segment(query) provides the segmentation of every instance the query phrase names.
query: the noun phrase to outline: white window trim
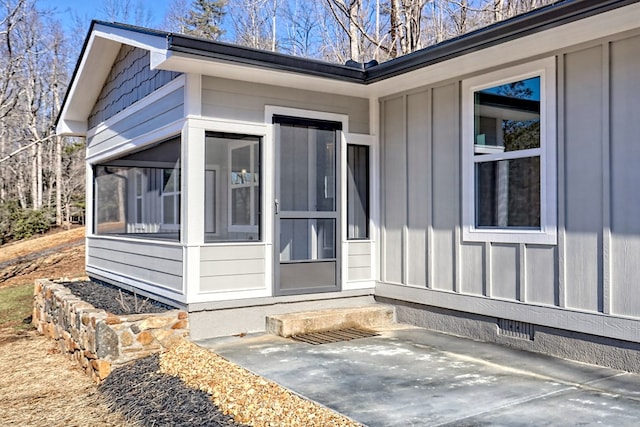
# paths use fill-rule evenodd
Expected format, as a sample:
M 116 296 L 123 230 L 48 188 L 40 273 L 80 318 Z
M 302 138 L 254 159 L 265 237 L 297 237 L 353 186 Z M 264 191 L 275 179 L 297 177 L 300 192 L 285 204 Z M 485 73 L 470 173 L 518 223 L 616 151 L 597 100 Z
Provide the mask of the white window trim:
M 253 233 L 259 233 L 258 218 L 255 218 L 255 207 L 259 199 L 260 179 L 260 170 L 256 171 L 256 164 L 258 159 L 255 159 L 253 147 L 257 144 L 259 148 L 259 141 L 251 141 L 244 143 L 235 143 L 229 147 L 228 155 L 229 175 L 227 178 L 229 180 L 228 193 L 228 228 L 229 232 Z M 250 146 L 250 165 L 252 176 L 258 175 L 258 182 L 253 181 L 243 184 L 233 184 L 231 181 L 232 157 L 232 151 Z M 250 188 L 250 225 L 233 225 L 233 189 Z
M 492 72 L 462 81 L 462 146 L 463 212 L 463 241 L 512 243 L 557 244 L 557 186 L 556 169 L 556 61 L 554 56 L 540 60 Z M 540 148 L 531 150 L 540 154 L 541 174 L 541 226 L 539 230 L 482 228 L 475 228 L 474 117 L 474 92 L 484 89 L 540 75 L 541 107 L 541 135 Z M 512 155 L 508 153 L 501 154 L 490 154 L 493 160 L 508 159 Z

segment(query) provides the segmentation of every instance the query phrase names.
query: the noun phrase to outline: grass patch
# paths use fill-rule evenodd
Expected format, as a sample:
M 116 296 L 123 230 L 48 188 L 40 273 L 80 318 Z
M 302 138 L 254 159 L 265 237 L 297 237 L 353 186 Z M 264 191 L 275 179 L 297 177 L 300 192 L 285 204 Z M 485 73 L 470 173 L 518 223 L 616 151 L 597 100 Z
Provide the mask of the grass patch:
M 0 288 L 0 328 L 31 329 L 32 325 L 23 323 L 23 320 L 32 314 L 33 306 L 33 300 L 34 284 L 25 284 L 23 285 L 12 286 L 4 288 Z

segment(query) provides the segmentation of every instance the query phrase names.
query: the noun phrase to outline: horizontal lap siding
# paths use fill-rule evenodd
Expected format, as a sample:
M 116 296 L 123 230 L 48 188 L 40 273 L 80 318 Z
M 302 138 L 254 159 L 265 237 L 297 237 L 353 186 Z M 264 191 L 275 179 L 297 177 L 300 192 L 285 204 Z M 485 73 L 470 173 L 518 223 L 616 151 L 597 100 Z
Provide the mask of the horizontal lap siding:
M 203 79 L 202 116 L 235 121 L 244 121 L 256 123 L 264 123 L 265 105 L 271 105 L 340 114 L 349 115 L 349 132 L 369 134 L 369 103 L 368 99 L 343 96 L 318 92 L 273 86 L 209 77 L 204 76 Z
M 183 253 L 181 246 L 165 245 L 159 243 L 125 242 L 109 239 L 89 238 L 87 243 L 88 259 L 88 266 L 98 268 L 107 272 L 123 276 L 153 285 L 169 288 L 178 291 L 182 292 Z
M 237 245 L 239 246 L 202 247 L 200 258 L 200 292 L 235 291 L 253 289 L 262 289 L 266 286 L 265 257 L 265 246 L 257 246 Z
M 184 93 L 182 87 L 158 101 L 127 117 L 110 127 L 106 128 L 93 136 L 88 141 L 87 154 L 89 157 L 117 146 L 127 141 L 156 130 L 161 127 L 174 122 L 183 118 L 184 112 L 183 106 L 184 100 Z
M 348 274 L 347 281 L 369 280 L 372 278 L 371 253 L 371 242 L 365 242 L 351 241 L 347 243 L 348 247 L 348 257 L 347 262 L 348 270 Z
M 535 317 L 536 306 L 558 307 L 558 327 L 568 310 L 640 317 L 640 294 L 637 283 L 640 277 L 640 150 L 639 136 L 640 86 L 637 81 L 640 64 L 640 35 L 616 40 L 600 41 L 558 54 L 558 141 L 558 225 L 558 245 L 486 243 L 464 242 L 460 236 L 461 202 L 460 105 L 460 82 L 429 88 L 383 100 L 381 104 L 382 194 L 382 281 L 424 287 L 456 293 L 524 303 Z M 457 309 L 474 311 L 474 306 L 464 307 L 465 298 Z

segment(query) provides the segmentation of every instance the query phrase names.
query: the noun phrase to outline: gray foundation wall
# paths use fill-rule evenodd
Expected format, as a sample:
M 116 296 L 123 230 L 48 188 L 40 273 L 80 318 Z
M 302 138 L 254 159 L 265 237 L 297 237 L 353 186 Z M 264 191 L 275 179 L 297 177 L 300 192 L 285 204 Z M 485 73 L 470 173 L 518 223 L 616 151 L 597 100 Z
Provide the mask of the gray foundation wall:
M 189 315 L 190 323 L 190 336 L 192 340 L 196 340 L 233 335 L 243 333 L 262 332 L 266 331 L 266 317 L 271 315 L 328 309 L 359 307 L 375 303 L 372 295 L 360 295 L 350 297 L 297 301 L 286 297 L 267 299 L 252 302 L 248 301 L 243 306 L 223 306 L 216 308 L 203 309 L 199 311 L 190 311 Z M 242 304 L 241 300 L 235 303 Z
M 479 315 L 391 299 L 377 297 L 376 302 L 395 306 L 397 322 L 408 324 L 479 341 L 491 342 L 522 350 L 541 353 L 572 360 L 631 372 L 640 373 L 640 343 L 631 342 L 531 324 L 531 339 L 506 336 L 505 331 L 500 328 L 498 318 Z

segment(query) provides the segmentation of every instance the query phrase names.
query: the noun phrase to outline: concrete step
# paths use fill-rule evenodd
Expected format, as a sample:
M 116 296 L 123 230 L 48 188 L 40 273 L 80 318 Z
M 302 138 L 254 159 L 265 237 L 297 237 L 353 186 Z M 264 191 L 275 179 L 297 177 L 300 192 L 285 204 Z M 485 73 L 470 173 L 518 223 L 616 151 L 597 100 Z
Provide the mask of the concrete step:
M 378 305 L 369 305 L 360 307 L 350 308 L 330 309 L 274 315 L 268 316 L 266 320 L 266 329 L 268 333 L 284 337 L 301 334 L 349 328 L 373 329 L 390 325 L 394 322 L 394 309 L 388 306 Z

